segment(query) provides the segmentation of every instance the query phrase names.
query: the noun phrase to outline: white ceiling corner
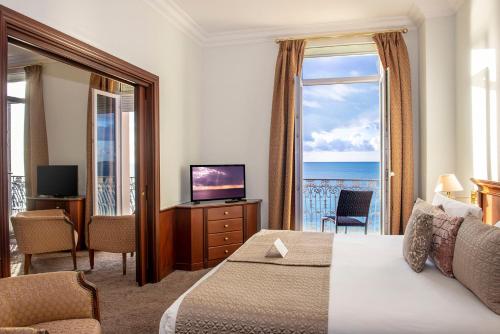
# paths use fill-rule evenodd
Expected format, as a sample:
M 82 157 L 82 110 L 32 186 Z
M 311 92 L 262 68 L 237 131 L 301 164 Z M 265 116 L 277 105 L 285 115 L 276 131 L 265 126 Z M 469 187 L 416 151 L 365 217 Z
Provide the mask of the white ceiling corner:
M 206 33 L 200 25 L 189 15 L 173 0 L 145 0 L 145 2 L 164 17 L 178 29 L 186 34 L 194 40 L 199 44 L 205 43 L 206 39 Z

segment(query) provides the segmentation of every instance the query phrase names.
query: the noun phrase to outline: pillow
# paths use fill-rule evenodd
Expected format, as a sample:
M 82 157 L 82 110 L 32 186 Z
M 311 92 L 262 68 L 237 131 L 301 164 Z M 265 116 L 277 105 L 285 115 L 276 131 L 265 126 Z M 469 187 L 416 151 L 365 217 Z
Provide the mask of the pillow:
M 500 221 L 498 221 L 495 225 L 495 226 L 500 228 Z
M 464 217 L 471 215 L 480 219 L 482 218 L 482 210 L 480 207 L 455 200 L 449 198 L 439 193 L 435 193 L 432 204 L 436 206 L 441 205 L 446 213 L 451 216 Z
M 471 216 L 467 216 L 458 232 L 453 262 L 453 272 L 457 280 L 472 291 L 481 301 L 495 313 L 500 315 L 500 229 L 483 223 L 478 218 Z
M 404 236 L 403 243 L 403 255 L 406 261 L 413 270 L 418 273 L 423 270 L 428 257 L 432 239 L 432 220 L 433 216 L 421 210 L 414 208 L 407 225 Z
M 445 211 L 444 210 L 444 208 L 440 205 L 435 206 L 419 198 L 417 198 L 413 207 L 412 212 L 412 213 L 418 210 L 431 215 Z
M 432 224 L 432 237 L 431 248 L 429 254 L 430 257 L 440 271 L 445 275 L 449 277 L 453 277 L 452 263 L 456 239 L 460 226 L 464 219 L 463 217 L 452 217 L 443 212 L 433 215 Z

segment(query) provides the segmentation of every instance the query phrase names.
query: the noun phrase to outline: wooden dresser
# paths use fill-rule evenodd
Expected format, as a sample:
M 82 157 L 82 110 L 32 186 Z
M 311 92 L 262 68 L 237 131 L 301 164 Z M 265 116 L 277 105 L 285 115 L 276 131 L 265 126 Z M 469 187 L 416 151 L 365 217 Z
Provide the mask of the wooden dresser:
M 182 270 L 197 270 L 214 266 L 229 256 L 236 250 L 251 236 L 260 230 L 260 210 L 261 200 L 249 200 L 244 202 L 228 203 L 219 202 L 215 203 L 194 204 L 190 203 L 176 206 L 175 215 L 175 230 L 174 234 L 175 252 L 175 268 Z
M 65 210 L 68 216 L 73 223 L 74 227 L 78 234 L 77 250 L 81 250 L 86 248 L 85 243 L 85 230 L 84 226 L 85 214 L 85 197 L 81 196 L 76 197 L 69 197 L 65 198 L 51 197 L 27 197 L 27 210 L 37 210 L 60 209 Z

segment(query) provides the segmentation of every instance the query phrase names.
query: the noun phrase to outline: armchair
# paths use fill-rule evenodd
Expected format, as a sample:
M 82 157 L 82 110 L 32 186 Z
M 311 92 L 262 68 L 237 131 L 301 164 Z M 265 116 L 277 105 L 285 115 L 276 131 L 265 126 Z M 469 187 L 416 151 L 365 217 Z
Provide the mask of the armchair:
M 99 312 L 97 290 L 93 285 L 85 280 L 82 272 L 55 272 L 7 278 L 0 280 L 0 333 L 46 333 L 101 334 L 101 327 L 99 321 Z
M 94 251 L 96 250 L 114 253 L 122 253 L 123 269 L 123 275 L 126 275 L 126 257 L 127 253 L 133 254 L 136 250 L 136 236 L 135 215 L 126 215 L 122 216 L 93 216 L 88 226 L 88 242 L 90 266 L 92 270 L 94 267 Z
M 24 269 L 24 275 L 28 274 L 31 263 L 31 258 L 33 254 L 37 254 L 61 251 L 67 250 L 71 250 L 74 270 L 77 270 L 76 255 L 76 245 L 78 238 L 78 234 L 74 229 L 73 224 L 65 214 L 63 210 L 57 209 L 52 210 L 40 210 L 21 212 L 11 218 L 13 228 L 19 250 L 25 256 Z

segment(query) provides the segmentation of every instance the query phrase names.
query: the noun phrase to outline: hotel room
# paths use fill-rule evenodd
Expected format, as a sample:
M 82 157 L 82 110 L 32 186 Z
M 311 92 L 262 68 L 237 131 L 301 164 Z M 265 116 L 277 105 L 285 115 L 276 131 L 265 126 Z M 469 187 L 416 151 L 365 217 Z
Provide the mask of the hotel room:
M 106 1 L 0 0 L 0 101 L 0 333 L 16 333 L 500 333 L 500 111 L 497 78 L 500 73 L 500 2 L 496 0 L 211 0 L 110 0 Z

